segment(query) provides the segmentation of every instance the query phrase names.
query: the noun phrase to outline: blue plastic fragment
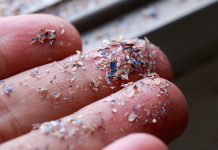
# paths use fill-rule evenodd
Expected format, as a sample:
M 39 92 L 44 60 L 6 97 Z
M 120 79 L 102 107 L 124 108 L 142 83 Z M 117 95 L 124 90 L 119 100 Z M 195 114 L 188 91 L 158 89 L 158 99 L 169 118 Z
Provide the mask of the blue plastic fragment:
M 115 69 L 115 62 L 110 62 L 110 67 L 112 70 Z
M 140 49 L 136 49 L 135 52 L 135 53 L 139 53 L 141 50 Z
M 112 69 L 111 72 L 113 74 L 117 72 L 117 69 Z
M 11 85 L 7 85 L 5 88 L 5 92 L 4 90 L 5 94 L 7 94 L 9 97 L 10 95 L 13 91 L 13 87 Z
M 102 50 L 101 53 L 102 56 L 105 56 L 106 54 L 105 50 Z
M 136 60 L 134 63 L 136 64 L 134 65 L 140 65 L 141 64 L 140 60 Z

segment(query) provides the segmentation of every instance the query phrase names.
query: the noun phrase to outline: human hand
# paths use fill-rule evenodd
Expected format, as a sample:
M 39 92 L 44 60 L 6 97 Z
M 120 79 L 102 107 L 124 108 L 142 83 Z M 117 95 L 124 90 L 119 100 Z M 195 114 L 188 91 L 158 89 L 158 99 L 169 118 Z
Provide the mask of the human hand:
M 163 150 L 167 149 L 163 142 L 148 134 L 152 134 L 158 137 L 166 143 L 168 143 L 180 135 L 186 126 L 188 118 L 187 106 L 183 95 L 175 85 L 165 79 L 172 80 L 172 72 L 171 67 L 166 57 L 159 49 L 148 41 L 140 40 L 130 40 L 108 44 L 106 49 L 102 49 L 81 53 L 77 50 L 81 49 L 81 42 L 79 34 L 74 27 L 65 21 L 55 17 L 43 15 L 29 15 L 27 16 L 21 16 L 4 18 L 0 19 L 0 68 L 0 79 L 8 77 L 0 82 L 0 141 L 4 142 L 0 148 L 5 150 L 10 149 L 61 149 L 86 149 L 93 150 L 105 148 L 107 150 L 117 149 L 134 150 L 152 149 L 153 150 Z M 56 31 L 55 43 L 49 43 L 51 39 L 44 39 L 40 42 L 30 41 L 36 35 L 38 31 L 42 27 L 46 30 Z M 37 129 L 30 132 L 32 125 Z M 125 136 L 132 133 L 139 133 L 128 136 Z M 51 122 L 46 122 L 55 119 L 59 119 Z M 121 139 L 112 143 L 112 142 L 120 138 Z M 62 61 L 56 61 L 64 58 Z

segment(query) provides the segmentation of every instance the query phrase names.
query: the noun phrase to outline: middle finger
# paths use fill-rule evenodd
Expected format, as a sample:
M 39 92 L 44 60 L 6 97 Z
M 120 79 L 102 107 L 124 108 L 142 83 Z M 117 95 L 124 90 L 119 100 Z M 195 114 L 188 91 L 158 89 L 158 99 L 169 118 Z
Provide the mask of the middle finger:
M 130 40 L 114 43 L 112 43 L 106 48 L 86 54 L 81 54 L 79 53 L 62 61 L 50 64 L 24 72 L 8 79 L 3 82 L 0 93 L 0 99 L 3 109 L 1 109 L 0 113 L 2 117 L 0 120 L 0 139 L 3 141 L 25 133 L 32 129 L 32 124 L 59 118 L 74 112 L 80 108 L 121 89 L 121 84 L 140 79 L 146 74 L 149 77 L 154 70 L 162 77 L 167 79 L 171 79 L 172 73 L 169 63 L 165 55 L 157 47 L 150 43 L 143 40 Z

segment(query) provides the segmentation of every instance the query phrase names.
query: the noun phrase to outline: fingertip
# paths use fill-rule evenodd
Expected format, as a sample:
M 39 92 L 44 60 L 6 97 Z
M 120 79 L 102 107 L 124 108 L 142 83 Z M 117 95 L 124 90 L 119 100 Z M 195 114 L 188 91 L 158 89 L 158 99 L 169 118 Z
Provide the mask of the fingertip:
M 161 51 L 158 47 L 157 49 L 158 56 L 157 59 L 157 66 L 161 66 L 159 67 L 157 67 L 157 72 L 159 73 L 160 77 L 164 78 L 170 81 L 172 81 L 173 77 L 173 72 L 172 67 L 167 57 L 163 51 Z
M 186 128 L 188 124 L 189 116 L 188 109 L 188 105 L 186 101 L 186 99 L 184 95 L 181 91 L 176 85 L 171 82 L 170 82 L 165 79 L 161 79 L 161 82 L 169 82 L 168 93 L 167 92 L 170 102 L 168 108 L 171 111 L 169 111 L 167 116 L 159 126 L 155 126 L 152 131 L 152 133 L 161 139 L 166 143 L 169 143 L 182 134 L 183 132 Z
M 131 134 L 120 139 L 119 139 L 113 143 L 109 145 L 105 148 L 103 150 L 138 150 L 168 150 L 167 146 L 159 139 L 156 137 L 152 135 L 143 133 L 133 133 L 135 134 Z
M 177 115 L 176 117 L 175 115 L 175 119 L 174 122 L 178 124 L 177 125 L 180 127 L 180 131 L 179 129 L 178 132 L 176 136 L 177 137 L 183 133 L 183 132 L 186 128 L 188 124 L 189 118 L 188 104 L 186 99 L 182 91 L 174 84 L 172 84 L 173 88 L 172 86 L 172 92 L 174 89 L 176 94 L 177 93 L 176 95 L 175 93 L 175 97 L 176 97 L 178 102 L 176 103 L 175 104 L 176 108 L 178 108 Z M 172 121 L 172 125 L 173 127 L 173 123 Z

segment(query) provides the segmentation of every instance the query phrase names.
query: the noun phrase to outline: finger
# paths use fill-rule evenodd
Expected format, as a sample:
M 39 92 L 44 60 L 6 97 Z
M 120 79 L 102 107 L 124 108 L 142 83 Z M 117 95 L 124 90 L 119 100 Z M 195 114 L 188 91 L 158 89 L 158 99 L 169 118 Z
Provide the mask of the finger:
M 53 121 L 42 124 L 39 129 L 31 132 L 30 133 L 5 143 L 1 148 L 6 150 L 10 148 L 14 150 L 18 149 L 18 147 L 22 147 L 25 149 L 28 144 L 31 147 L 41 149 L 46 146 L 52 149 L 64 149 L 71 148 L 74 150 L 98 150 L 118 139 L 131 133 L 138 132 L 144 132 L 152 134 L 158 137 L 165 142 L 168 143 L 181 134 L 187 124 L 188 113 L 187 112 L 187 107 L 184 96 L 176 86 L 163 79 L 157 78 L 145 78 L 122 90 L 110 96 L 89 105 L 75 113 L 60 120 Z M 156 80 L 160 80 L 160 84 L 157 84 Z M 133 95 L 129 94 L 133 92 Z
M 0 19 L 0 79 L 2 79 L 31 68 L 51 62 L 55 60 L 59 60 L 64 58 L 72 54 L 77 50 L 81 49 L 81 41 L 80 36 L 78 32 L 71 24 L 64 20 L 60 18 L 54 16 L 44 15 L 38 15 L 32 15 L 14 16 Z M 48 40 L 43 43 L 39 43 L 31 44 L 32 40 L 37 34 L 40 28 L 47 28 L 45 29 L 56 31 L 55 44 L 51 46 Z
M 99 56 L 103 51 L 97 51 L 87 54 L 79 54 L 68 58 L 60 62 L 57 62 L 28 71 L 8 79 L 3 83 L 2 90 L 0 90 L 1 103 L 3 108 L 0 111 L 2 117 L 0 120 L 0 139 L 4 140 L 9 139 L 29 131 L 34 123 L 38 123 L 59 118 L 72 113 L 77 110 L 93 102 L 121 89 L 121 84 L 142 79 L 145 73 L 150 76 L 153 69 L 159 73 L 162 77 L 169 78 L 171 77 L 171 69 L 166 57 L 157 47 L 150 43 L 148 44 L 149 48 L 145 50 L 144 48 L 140 55 L 141 61 L 145 61 L 140 66 L 136 65 L 128 65 L 129 60 L 135 59 L 135 50 L 137 53 L 141 45 L 137 44 L 143 41 L 138 40 L 134 40 L 135 43 L 132 50 L 126 50 L 124 47 L 119 51 L 121 44 L 119 43 L 115 46 L 111 46 L 105 50 L 109 51 L 104 56 L 100 57 Z M 117 69 L 116 74 L 120 70 L 125 72 L 125 77 L 121 78 L 123 74 L 119 73 L 116 78 L 114 77 L 107 77 L 108 74 L 112 72 L 112 68 Z M 115 62 L 120 60 L 120 65 L 110 67 L 110 62 Z M 111 53 L 115 53 L 114 60 L 111 59 Z M 126 61 L 126 56 L 131 57 Z
M 105 148 L 102 150 L 168 150 L 167 146 L 160 140 L 157 138 L 151 135 L 147 134 L 138 133 L 136 134 L 131 134 L 120 139 L 119 139 L 111 144 L 109 145 Z

